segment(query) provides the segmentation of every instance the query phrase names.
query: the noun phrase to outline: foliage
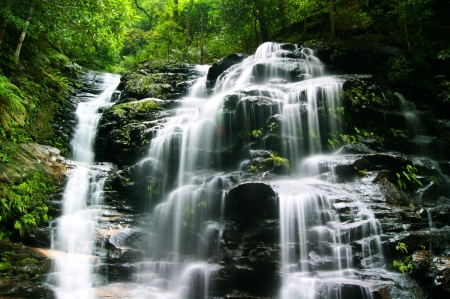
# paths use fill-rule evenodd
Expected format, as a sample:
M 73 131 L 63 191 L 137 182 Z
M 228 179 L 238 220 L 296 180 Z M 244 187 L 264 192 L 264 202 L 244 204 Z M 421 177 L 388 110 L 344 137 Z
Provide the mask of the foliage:
M 412 265 L 412 258 L 411 256 L 407 256 L 401 261 L 396 259 L 393 261 L 393 265 L 395 269 L 396 269 L 402 273 L 411 273 L 413 268 Z
M 399 260 L 395 259 L 393 262 L 393 267 L 402 273 L 411 273 L 412 271 L 412 259 L 411 255 L 407 255 L 403 260 Z M 405 243 L 399 242 L 398 242 L 396 246 L 396 250 L 406 254 L 408 253 L 407 247 L 406 247 Z
M 354 127 L 355 133 L 357 134 L 340 134 L 340 136 L 344 144 L 355 144 L 361 142 L 364 138 L 377 140 L 380 144 L 383 144 L 384 140 L 384 138 L 378 135 L 373 132 L 369 132 L 365 130 L 359 130 L 358 128 Z
M 405 169 L 402 171 L 398 173 L 396 173 L 397 179 L 397 185 L 402 189 L 406 189 L 409 187 L 416 189 L 423 186 L 422 182 L 419 181 L 417 177 L 417 172 L 418 172 L 417 168 L 411 165 L 407 165 Z
M 289 174 L 291 171 L 290 161 L 287 158 L 278 156 L 278 153 L 274 152 L 271 152 L 269 158 L 264 159 L 264 163 L 270 164 L 273 165 L 273 168 L 278 167 L 284 168 Z
M 21 90 L 13 84 L 9 82 L 8 78 L 0 74 L 0 123 L 2 124 L 6 131 L 9 131 L 12 125 L 16 124 L 22 126 L 25 122 L 25 117 L 27 116 L 26 107 L 25 97 Z
M 360 84 L 359 84 L 348 89 L 343 92 L 344 97 L 348 99 L 352 104 L 354 106 L 359 105 L 376 103 L 380 104 L 383 100 L 374 92 L 369 91 L 367 84 L 367 82 L 361 80 Z
M 390 132 L 394 138 L 407 139 L 409 139 L 408 132 L 406 129 L 402 129 L 398 130 L 393 128 L 390 128 Z
M 27 229 L 34 230 L 37 226 L 46 222 L 50 218 L 47 214 L 48 210 L 47 203 L 49 195 L 54 191 L 54 187 L 51 183 L 48 177 L 41 172 L 32 172 L 21 184 L 6 183 L 0 190 L 0 209 L 1 213 L 0 220 L 0 237 L 11 235 L 13 230 L 17 230 L 22 237 Z

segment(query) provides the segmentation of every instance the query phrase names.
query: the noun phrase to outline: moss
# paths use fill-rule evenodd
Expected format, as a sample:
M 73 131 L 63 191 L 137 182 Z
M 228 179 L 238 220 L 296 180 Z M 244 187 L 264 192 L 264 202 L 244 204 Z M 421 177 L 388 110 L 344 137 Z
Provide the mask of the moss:
M 48 214 L 48 208 L 47 204 L 50 197 L 54 192 L 56 188 L 57 182 L 64 178 L 65 168 L 60 157 L 58 156 L 59 150 L 46 146 L 30 143 L 17 144 L 10 142 L 0 142 L 0 178 L 0 238 L 20 233 L 22 235 L 29 229 L 34 229 L 38 226 L 43 224 L 49 219 Z
M 0 278 L 10 279 L 18 282 L 23 281 L 39 281 L 44 279 L 46 273 L 48 273 L 51 268 L 51 261 L 34 250 L 22 245 L 12 243 L 6 240 L 0 240 L 0 254 L 1 258 L 0 263 Z
M 138 113 L 148 113 L 152 111 L 160 109 L 159 105 L 154 101 L 150 99 L 147 99 L 139 101 L 135 101 L 114 105 L 108 113 L 112 113 L 115 116 L 122 118 L 128 118 L 133 116 Z

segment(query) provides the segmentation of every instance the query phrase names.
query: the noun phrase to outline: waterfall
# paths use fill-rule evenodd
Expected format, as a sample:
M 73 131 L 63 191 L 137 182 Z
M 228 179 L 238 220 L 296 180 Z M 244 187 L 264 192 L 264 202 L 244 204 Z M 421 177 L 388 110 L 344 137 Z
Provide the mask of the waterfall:
M 153 210 L 154 223 L 152 229 L 151 251 L 145 260 L 134 264 L 135 298 L 210 298 L 224 264 L 219 263 L 222 238 L 228 224 L 225 220 L 226 196 L 236 183 L 223 169 L 230 169 L 236 176 L 245 177 L 241 170 L 249 171 L 252 161 L 236 163 L 216 153 L 230 146 L 237 138 L 246 139 L 252 147 L 242 149 L 271 150 L 273 160 L 275 152 L 289 161 L 293 172 L 289 180 L 279 179 L 273 183 L 278 194 L 279 210 L 282 284 L 278 296 L 284 299 L 299 298 L 306 299 L 319 298 L 320 293 L 326 298 L 371 298 L 371 288 L 364 280 L 364 269 L 354 269 L 353 246 L 360 248 L 362 262 L 370 263 L 376 255 L 382 259 L 383 253 L 380 243 L 381 228 L 372 211 L 362 202 L 342 186 L 312 178 L 319 174 L 319 161 L 329 159 L 321 154 L 339 131 L 340 123 L 332 115 L 337 113 L 341 104 L 343 81 L 340 77 L 325 76 L 324 66 L 309 48 L 295 48 L 285 49 L 282 44 L 266 43 L 259 47 L 255 54 L 228 69 L 218 78 L 213 92 L 206 93 L 206 78 L 200 78 L 193 86 L 189 95 L 183 100 L 174 117 L 169 118 L 151 141 L 148 158 L 159 162 L 166 167 L 166 174 L 177 174 L 165 182 L 164 190 L 173 190 Z M 338 209 L 350 209 L 347 220 L 339 219 Z M 255 176 L 250 180 L 264 180 L 272 170 L 268 169 L 263 175 Z M 254 162 L 270 159 L 254 154 Z M 336 165 L 331 161 L 325 163 L 331 172 Z M 244 153 L 242 159 L 249 159 Z
M 119 82 L 119 77 L 115 75 L 90 73 L 94 85 L 98 85 L 103 92 L 98 95 L 83 93 L 78 96 L 80 100 L 76 110 L 77 124 L 71 144 L 73 158 L 76 163 L 76 168 L 70 171 L 69 178 L 63 194 L 62 209 L 62 215 L 51 224 L 52 229 L 52 249 L 58 253 L 53 263 L 53 271 L 49 276 L 48 281 L 54 288 L 57 297 L 62 299 L 95 298 L 93 287 L 102 282 L 100 276 L 95 273 L 93 269 L 95 263 L 99 263 L 99 258 L 93 255 L 94 247 L 96 240 L 96 222 L 102 208 L 102 195 L 104 180 L 101 174 L 112 169 L 110 165 L 94 165 L 93 143 L 96 135 L 97 125 L 101 115 L 98 111 L 100 107 L 108 105 L 112 94 Z

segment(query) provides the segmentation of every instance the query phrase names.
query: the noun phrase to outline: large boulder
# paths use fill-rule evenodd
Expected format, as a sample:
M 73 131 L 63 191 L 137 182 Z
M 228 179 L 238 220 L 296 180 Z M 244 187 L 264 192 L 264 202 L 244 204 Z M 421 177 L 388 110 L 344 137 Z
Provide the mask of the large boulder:
M 218 77 L 226 70 L 232 66 L 236 64 L 241 63 L 246 56 L 247 58 L 246 54 L 239 53 L 237 54 L 231 54 L 221 59 L 220 59 L 213 63 L 212 67 L 209 69 L 207 77 L 207 81 L 209 81 L 211 86 L 213 86 Z

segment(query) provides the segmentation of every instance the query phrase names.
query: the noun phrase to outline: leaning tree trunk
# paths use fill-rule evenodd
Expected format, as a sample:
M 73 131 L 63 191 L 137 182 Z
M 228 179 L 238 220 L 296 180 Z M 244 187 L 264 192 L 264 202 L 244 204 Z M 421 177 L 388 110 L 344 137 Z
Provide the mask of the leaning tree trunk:
M 335 42 L 335 28 L 334 11 L 334 0 L 330 0 L 330 31 L 331 41 L 334 42 Z
M 0 50 L 2 46 L 2 42 L 6 28 L 7 22 L 7 17 L 5 16 L 0 22 Z M 11 6 L 12 0 L 7 0 L 6 3 L 5 8 L 5 12 L 7 12 L 9 11 Z
M 32 14 L 34 10 L 34 3 L 32 3 L 29 9 L 28 14 L 26 18 L 24 27 L 20 36 L 14 56 L 15 60 L 18 62 L 21 49 L 22 46 L 25 38 L 27 29 L 29 25 Z
M 135 2 L 136 8 L 142 11 L 147 17 L 149 21 L 149 29 L 153 28 L 152 27 L 153 19 L 153 12 L 154 6 L 152 6 L 152 14 L 149 14 L 144 8 L 139 5 L 138 0 L 133 1 Z

